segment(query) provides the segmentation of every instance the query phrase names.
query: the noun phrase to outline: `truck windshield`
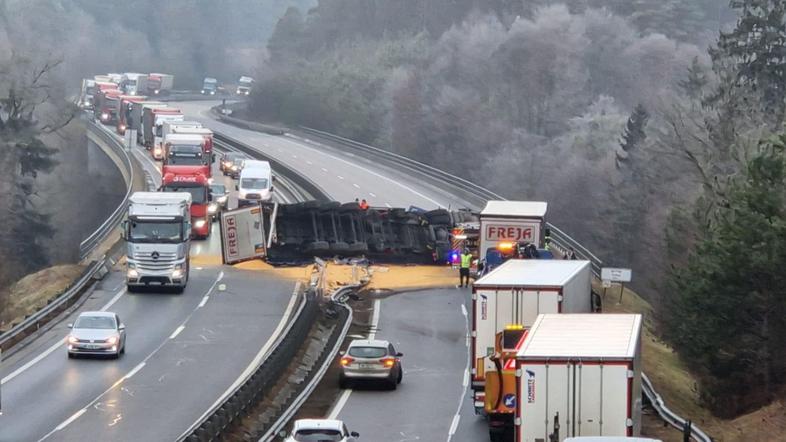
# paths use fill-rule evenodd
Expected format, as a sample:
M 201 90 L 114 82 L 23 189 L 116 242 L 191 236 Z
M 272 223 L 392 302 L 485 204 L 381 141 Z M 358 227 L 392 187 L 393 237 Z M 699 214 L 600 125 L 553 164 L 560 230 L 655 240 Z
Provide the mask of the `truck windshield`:
M 130 221 L 130 227 L 129 238 L 130 242 L 145 243 L 178 243 L 183 241 L 181 231 L 181 222 L 145 221 L 138 221 Z
M 242 178 L 240 187 L 244 189 L 253 189 L 257 190 L 266 189 L 268 185 L 268 180 L 265 178 Z
M 169 165 L 203 165 L 204 163 L 201 146 L 188 146 L 180 145 L 170 147 L 168 162 Z
M 204 204 L 207 200 L 207 192 L 205 187 L 185 186 L 175 184 L 171 184 L 164 187 L 162 191 L 169 192 L 189 192 L 192 196 L 192 204 Z

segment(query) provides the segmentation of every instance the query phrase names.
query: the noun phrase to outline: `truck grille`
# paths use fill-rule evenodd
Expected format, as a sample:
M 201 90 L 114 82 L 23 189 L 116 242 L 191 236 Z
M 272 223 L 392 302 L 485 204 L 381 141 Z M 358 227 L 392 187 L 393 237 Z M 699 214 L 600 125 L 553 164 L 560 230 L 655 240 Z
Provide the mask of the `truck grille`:
M 261 199 L 261 195 L 260 194 L 252 193 L 248 193 L 250 194 L 246 194 L 246 199 L 251 200 L 257 200 Z
M 177 253 L 169 253 L 153 252 L 153 253 L 138 253 L 135 257 L 137 267 L 144 270 L 166 270 L 172 268 L 177 258 Z M 158 257 L 154 260 L 154 253 L 157 253 Z

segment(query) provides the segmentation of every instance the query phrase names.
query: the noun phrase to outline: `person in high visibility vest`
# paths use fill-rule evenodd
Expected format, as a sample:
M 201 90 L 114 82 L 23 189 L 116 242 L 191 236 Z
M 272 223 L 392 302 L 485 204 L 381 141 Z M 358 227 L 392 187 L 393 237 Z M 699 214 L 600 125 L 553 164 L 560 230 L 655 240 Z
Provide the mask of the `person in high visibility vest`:
M 551 249 L 551 238 L 550 229 L 545 229 L 544 245 L 544 249 L 548 251 L 552 250 Z
M 461 255 L 461 259 L 459 271 L 460 271 L 460 282 L 459 287 L 468 287 L 470 276 L 470 270 L 472 259 L 472 255 L 468 249 L 464 249 Z

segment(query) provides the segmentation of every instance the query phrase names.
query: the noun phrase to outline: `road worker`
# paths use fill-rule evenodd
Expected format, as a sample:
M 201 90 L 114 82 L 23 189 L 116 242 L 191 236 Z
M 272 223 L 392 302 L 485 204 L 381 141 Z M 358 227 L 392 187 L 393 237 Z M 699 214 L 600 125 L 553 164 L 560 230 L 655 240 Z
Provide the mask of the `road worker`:
M 460 266 L 459 270 L 460 274 L 460 282 L 459 287 L 468 287 L 470 276 L 470 269 L 472 261 L 472 255 L 469 250 L 465 248 L 462 253 L 460 259 Z

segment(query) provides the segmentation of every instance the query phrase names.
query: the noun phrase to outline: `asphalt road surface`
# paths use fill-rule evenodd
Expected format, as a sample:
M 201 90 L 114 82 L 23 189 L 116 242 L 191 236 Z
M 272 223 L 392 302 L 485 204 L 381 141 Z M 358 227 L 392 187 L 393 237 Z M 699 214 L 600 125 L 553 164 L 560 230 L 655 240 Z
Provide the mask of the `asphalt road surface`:
M 379 302 L 379 327 L 378 338 L 392 341 L 403 354 L 404 380 L 398 391 L 348 390 L 333 411 L 353 429 L 360 432 L 362 441 L 436 441 L 447 440 L 475 442 L 489 439 L 485 421 L 475 416 L 466 386 L 468 375 L 467 318 L 463 313 L 469 306 L 469 290 L 447 289 L 394 295 Z M 464 207 L 460 199 L 423 184 L 400 172 L 375 165 L 365 159 L 316 143 L 293 137 L 268 135 L 225 124 L 212 119 L 208 111 L 216 102 L 177 103 L 189 119 L 196 119 L 208 127 L 252 146 L 305 174 L 324 189 L 334 199 L 343 202 L 366 197 L 372 206 L 408 207 L 412 205 L 427 209 L 438 207 Z
M 213 225 L 213 234 L 207 241 L 193 241 L 191 277 L 184 293 L 127 293 L 122 271 L 114 271 L 101 281 L 77 311 L 61 317 L 54 327 L 2 362 L 2 390 L 3 414 L 0 418 L 0 441 L 62 440 L 165 441 L 172 440 L 199 418 L 245 371 L 262 357 L 262 353 L 290 306 L 295 282 L 259 272 L 244 271 L 220 265 L 220 248 L 217 225 Z M 127 353 L 118 359 L 68 359 L 65 348 L 66 324 L 74 321 L 78 312 L 88 310 L 115 311 L 127 327 Z M 145 150 L 134 154 L 156 182 L 160 182 L 155 162 L 144 160 Z

